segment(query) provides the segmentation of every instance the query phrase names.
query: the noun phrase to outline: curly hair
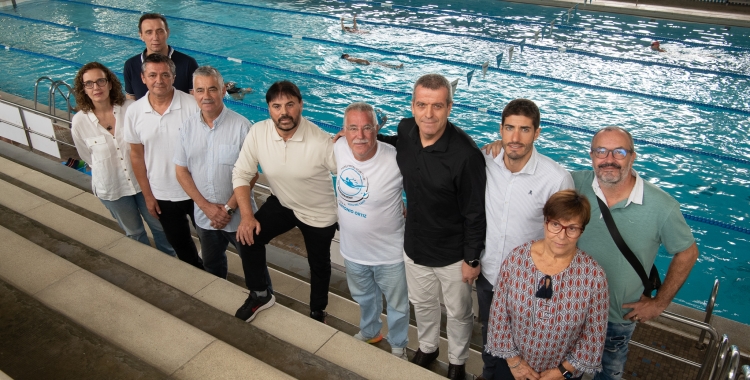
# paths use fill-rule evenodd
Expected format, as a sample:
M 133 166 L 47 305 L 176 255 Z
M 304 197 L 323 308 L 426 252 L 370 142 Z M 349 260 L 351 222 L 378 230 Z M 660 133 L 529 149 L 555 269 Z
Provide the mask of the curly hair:
M 75 77 L 74 81 L 73 92 L 77 105 L 76 110 L 80 111 L 89 112 L 95 108 L 89 96 L 86 94 L 83 82 L 83 75 L 88 71 L 94 69 L 99 69 L 103 71 L 108 82 L 112 86 L 109 94 L 110 104 L 115 105 L 121 105 L 125 102 L 125 97 L 122 90 L 122 86 L 119 80 L 114 73 L 101 63 L 97 62 L 90 62 L 81 67 Z

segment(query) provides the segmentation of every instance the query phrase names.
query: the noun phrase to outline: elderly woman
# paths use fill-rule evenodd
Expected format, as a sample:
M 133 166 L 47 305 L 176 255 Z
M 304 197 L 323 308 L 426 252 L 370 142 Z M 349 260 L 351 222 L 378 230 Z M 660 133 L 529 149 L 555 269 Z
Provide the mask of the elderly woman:
M 148 237 L 141 218 L 145 219 L 151 230 L 158 250 L 175 257 L 175 252 L 167 240 L 160 222 L 149 214 L 140 188 L 133 172 L 130 157 L 130 145 L 124 141 L 124 122 L 126 109 L 134 101 L 125 99 L 120 82 L 110 70 L 98 62 L 92 62 L 83 66 L 78 72 L 74 80 L 73 92 L 80 112 L 76 113 L 72 121 L 72 134 L 79 156 L 90 165 L 92 172 L 92 190 L 117 221 L 128 237 L 150 246 Z
M 590 205 L 586 198 L 573 190 L 565 190 L 552 195 L 543 208 L 545 235 L 543 240 L 528 242 L 514 249 L 503 264 L 496 286 L 490 314 L 486 350 L 490 354 L 505 359 L 508 367 L 500 375 L 502 379 L 578 379 L 585 372 L 593 373 L 601 370 L 601 360 L 606 334 L 609 301 L 605 271 L 589 256 L 575 246 L 590 217 Z

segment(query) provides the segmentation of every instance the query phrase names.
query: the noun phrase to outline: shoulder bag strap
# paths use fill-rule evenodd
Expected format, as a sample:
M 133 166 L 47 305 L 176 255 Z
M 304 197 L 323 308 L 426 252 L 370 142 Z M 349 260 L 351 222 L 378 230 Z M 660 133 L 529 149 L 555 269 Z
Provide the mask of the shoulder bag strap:
M 606 225 L 614 241 L 624 256 L 640 277 L 646 291 L 652 291 L 653 287 L 641 263 L 627 245 L 619 232 L 608 207 L 598 196 L 596 196 L 600 209 Z

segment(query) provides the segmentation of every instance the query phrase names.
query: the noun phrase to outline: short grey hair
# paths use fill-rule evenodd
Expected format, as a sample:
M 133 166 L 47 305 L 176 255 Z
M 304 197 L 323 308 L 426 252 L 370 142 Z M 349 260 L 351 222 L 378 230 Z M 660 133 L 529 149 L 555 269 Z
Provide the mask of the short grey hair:
M 634 145 L 634 140 L 631 134 L 625 129 L 621 127 L 615 126 L 609 126 L 602 128 L 595 133 L 592 138 L 591 143 L 591 149 L 593 149 L 593 144 L 596 136 L 602 132 L 608 132 L 617 131 L 622 132 L 628 137 L 629 143 L 629 148 L 631 152 L 635 152 Z
M 224 87 L 224 81 L 222 76 L 217 69 L 208 65 L 204 65 L 206 66 L 201 66 L 196 69 L 193 74 L 192 78 L 194 83 L 195 78 L 199 76 L 206 77 L 212 77 L 216 79 L 219 85 L 220 92 Z
M 413 101 L 416 91 L 417 87 L 421 86 L 422 87 L 433 90 L 437 90 L 441 88 L 446 88 L 448 93 L 447 98 L 447 105 L 453 104 L 453 94 L 451 84 L 444 76 L 434 73 L 424 75 L 417 80 L 415 84 L 413 89 L 412 100 Z
M 364 102 L 355 102 L 346 107 L 344 114 L 343 128 L 345 129 L 347 126 L 347 117 L 350 111 L 360 111 L 365 113 L 370 116 L 372 125 L 376 127 L 379 130 L 380 127 L 375 110 L 372 106 Z

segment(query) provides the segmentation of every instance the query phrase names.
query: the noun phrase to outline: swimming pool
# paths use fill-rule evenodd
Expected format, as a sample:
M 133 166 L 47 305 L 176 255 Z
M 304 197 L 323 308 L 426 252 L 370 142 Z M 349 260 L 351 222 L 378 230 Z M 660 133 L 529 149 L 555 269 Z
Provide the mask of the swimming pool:
M 28 0 L 20 3 L 16 11 L 9 6 L 0 8 L 0 44 L 13 48 L 0 51 L 0 90 L 31 98 L 35 79 L 45 75 L 71 82 L 79 65 L 96 59 L 119 73 L 125 60 L 144 48 L 137 34 L 137 21 L 142 11 L 165 13 L 170 23 L 172 46 L 220 69 L 225 78 L 256 89 L 240 103 L 230 102 L 230 107 L 255 121 L 267 118 L 264 101 L 265 88 L 283 77 L 298 83 L 305 99 L 304 115 L 333 133 L 345 106 L 352 101 L 366 101 L 384 110 L 389 117 L 386 133 L 393 132 L 399 118 L 409 116 L 411 84 L 425 72 L 440 72 L 451 80 L 460 78 L 451 119 L 482 145 L 497 138 L 498 115 L 507 101 L 521 96 L 534 100 L 542 111 L 542 132 L 537 147 L 571 170 L 589 168 L 588 145 L 592 132 L 605 125 L 620 125 L 629 129 L 638 140 L 636 170 L 679 200 L 698 241 L 702 256 L 675 302 L 702 309 L 715 277 L 722 281 L 715 313 L 750 325 L 748 238 L 750 203 L 750 144 L 746 137 L 750 128 L 750 49 L 748 29 L 692 24 L 590 12 L 563 9 L 490 1 L 413 0 L 390 3 L 359 1 L 256 1 L 246 0 L 140 1 L 128 0 L 98 1 Z M 376 61 L 405 63 L 401 70 L 355 65 L 338 58 L 343 53 Z M 347 34 L 340 32 L 339 16 L 358 13 L 361 28 L 371 33 Z M 652 39 L 659 39 L 667 52 L 658 54 L 647 48 Z M 656 263 L 664 274 L 670 259 L 662 252 Z M 475 69 L 471 85 L 467 87 L 466 74 Z M 483 79 L 481 64 L 488 61 L 489 69 Z M 504 55 L 498 68 L 496 58 L 499 53 Z

